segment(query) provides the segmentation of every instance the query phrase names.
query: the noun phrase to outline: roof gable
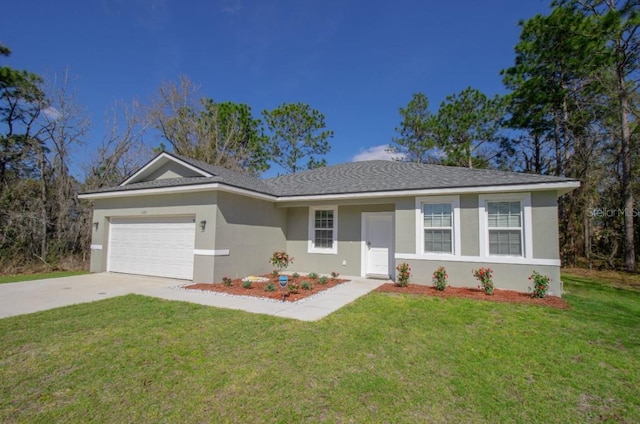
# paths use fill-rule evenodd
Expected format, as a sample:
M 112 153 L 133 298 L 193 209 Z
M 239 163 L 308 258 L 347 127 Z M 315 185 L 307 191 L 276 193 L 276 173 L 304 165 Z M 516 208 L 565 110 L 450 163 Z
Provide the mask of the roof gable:
M 205 177 L 211 177 L 215 176 L 207 171 L 166 152 L 162 152 L 120 184 L 121 187 L 133 184 L 166 179 Z

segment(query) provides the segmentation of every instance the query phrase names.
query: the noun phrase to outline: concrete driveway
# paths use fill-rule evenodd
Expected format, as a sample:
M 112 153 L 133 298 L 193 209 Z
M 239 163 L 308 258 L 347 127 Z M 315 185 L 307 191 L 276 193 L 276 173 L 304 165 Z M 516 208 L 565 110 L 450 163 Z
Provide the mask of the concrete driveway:
M 69 305 L 94 301 L 134 293 L 142 294 L 160 289 L 164 289 L 186 283 L 185 281 L 132 275 L 103 273 L 29 281 L 14 283 L 0 284 L 0 318 L 36 312 Z
M 306 321 L 317 321 L 382 285 L 385 281 L 344 276 L 349 282 L 326 290 L 311 298 L 296 302 L 281 302 L 243 296 L 230 296 L 218 293 L 179 289 L 188 281 L 123 274 L 99 273 L 78 276 L 12 283 L 0 284 L 0 318 L 36 312 L 74 304 L 83 303 L 129 294 L 137 294 L 169 300 L 189 302 L 204 305 L 238 310 Z

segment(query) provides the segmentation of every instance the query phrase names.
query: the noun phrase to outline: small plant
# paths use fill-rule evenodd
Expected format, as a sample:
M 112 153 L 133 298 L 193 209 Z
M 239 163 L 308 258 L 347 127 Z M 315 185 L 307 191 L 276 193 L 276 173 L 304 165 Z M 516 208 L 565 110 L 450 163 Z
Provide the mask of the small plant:
M 280 270 L 288 267 L 288 266 L 294 262 L 294 258 L 289 256 L 286 252 L 282 251 L 275 251 L 268 262 Z
M 308 281 L 304 281 L 303 283 L 302 281 L 301 288 L 304 290 L 311 290 L 313 288 L 313 284 L 312 283 Z
M 396 286 L 403 287 L 407 287 L 408 285 L 411 274 L 411 270 L 410 266 L 406 263 L 402 263 L 395 268 L 398 272 L 396 279 Z
M 435 287 L 438 291 L 444 291 L 447 286 L 447 280 L 448 276 L 446 270 L 444 266 L 440 266 L 434 272 L 432 276 L 432 280 Z
M 333 279 L 337 279 L 340 274 L 340 273 L 333 271 L 332 273 L 331 271 L 331 276 Z
M 492 269 L 488 268 L 481 267 L 481 268 L 472 271 L 473 276 L 481 283 L 478 287 L 483 289 L 486 295 L 492 295 L 494 290 L 494 285 L 492 279 Z
M 252 285 L 252 281 L 247 279 L 248 280 L 243 280 L 242 285 L 243 288 L 247 289 L 251 289 Z
M 276 288 L 273 282 L 269 282 L 269 283 L 265 285 L 264 290 L 264 291 L 268 292 L 272 292 L 276 290 Z
M 296 272 L 295 271 L 292 275 L 293 280 L 294 279 L 298 279 L 300 276 L 300 274 Z
M 324 276 L 319 277 L 318 282 L 321 284 L 327 284 L 328 282 L 328 277 L 323 275 Z
M 273 270 L 271 274 L 272 278 L 276 278 L 276 280 L 279 276 L 279 271 L 277 270 Z
M 318 279 L 318 277 L 319 277 L 317 273 L 313 272 L 309 274 L 308 273 L 308 278 L 313 279 Z
M 529 275 L 529 280 L 532 280 L 534 285 L 533 290 L 530 286 L 528 290 L 532 290 L 532 296 L 534 298 L 544 298 L 546 297 L 550 282 L 550 278 L 548 276 L 540 274 L 536 271 L 534 271 L 530 277 Z
M 287 284 L 287 289 L 290 294 L 296 294 L 299 292 L 300 286 L 298 283 L 294 282 L 289 282 L 288 286 Z
M 227 277 L 223 277 L 222 281 L 224 286 L 227 287 L 231 287 L 233 285 L 232 280 L 231 278 Z

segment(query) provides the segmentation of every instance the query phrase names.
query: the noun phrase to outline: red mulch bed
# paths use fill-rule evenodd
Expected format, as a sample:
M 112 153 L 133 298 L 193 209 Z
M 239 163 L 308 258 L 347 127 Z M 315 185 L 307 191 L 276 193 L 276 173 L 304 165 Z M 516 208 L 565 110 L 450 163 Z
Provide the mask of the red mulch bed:
M 375 291 L 389 293 L 402 293 L 418 295 L 424 295 L 445 298 L 453 297 L 474 299 L 478 300 L 513 303 L 532 304 L 557 308 L 562 309 L 568 309 L 569 305 L 561 298 L 554 296 L 548 296 L 542 299 L 538 298 L 532 298 L 530 294 L 506 290 L 494 289 L 493 295 L 486 295 L 482 289 L 474 288 L 452 287 L 448 285 L 444 291 L 438 291 L 432 286 L 410 284 L 406 287 L 399 287 L 390 282 L 378 287 Z
M 270 282 L 253 282 L 251 288 L 247 289 L 242 286 L 242 279 L 238 279 L 232 280 L 232 286 L 228 287 L 221 283 L 204 283 L 188 285 L 183 288 L 190 289 L 219 292 L 234 295 L 249 296 L 282 300 L 282 290 L 279 285 L 278 278 L 274 278 L 270 275 L 262 275 L 261 277 L 269 278 L 276 288 L 276 291 L 269 292 L 264 290 L 265 286 Z M 285 301 L 294 302 L 305 298 L 348 281 L 343 279 L 333 278 L 328 278 L 327 284 L 321 284 L 317 279 L 313 279 L 303 276 L 296 278 L 289 277 L 288 284 L 296 283 L 300 286 L 306 281 L 311 283 L 313 287 L 309 290 L 299 288 L 297 293 L 289 293 L 285 287 Z

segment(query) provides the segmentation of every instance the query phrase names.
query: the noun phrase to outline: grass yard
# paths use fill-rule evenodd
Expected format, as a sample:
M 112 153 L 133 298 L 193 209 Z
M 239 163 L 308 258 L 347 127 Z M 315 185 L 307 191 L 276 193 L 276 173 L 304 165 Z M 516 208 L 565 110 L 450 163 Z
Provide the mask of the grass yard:
M 7 283 L 21 282 L 25 281 L 38 280 L 44 279 L 65 277 L 79 275 L 88 274 L 88 271 L 56 271 L 54 272 L 42 273 L 30 274 L 8 275 L 0 275 L 0 284 Z
M 304 422 L 352 423 L 375 422 L 414 423 L 563 423 L 640 422 L 640 293 L 604 286 L 589 278 L 566 276 L 565 285 L 570 311 L 534 306 L 378 293 L 372 293 L 318 322 L 309 323 L 131 295 L 29 315 L 0 320 L 0 422 L 196 422 L 281 423 Z

